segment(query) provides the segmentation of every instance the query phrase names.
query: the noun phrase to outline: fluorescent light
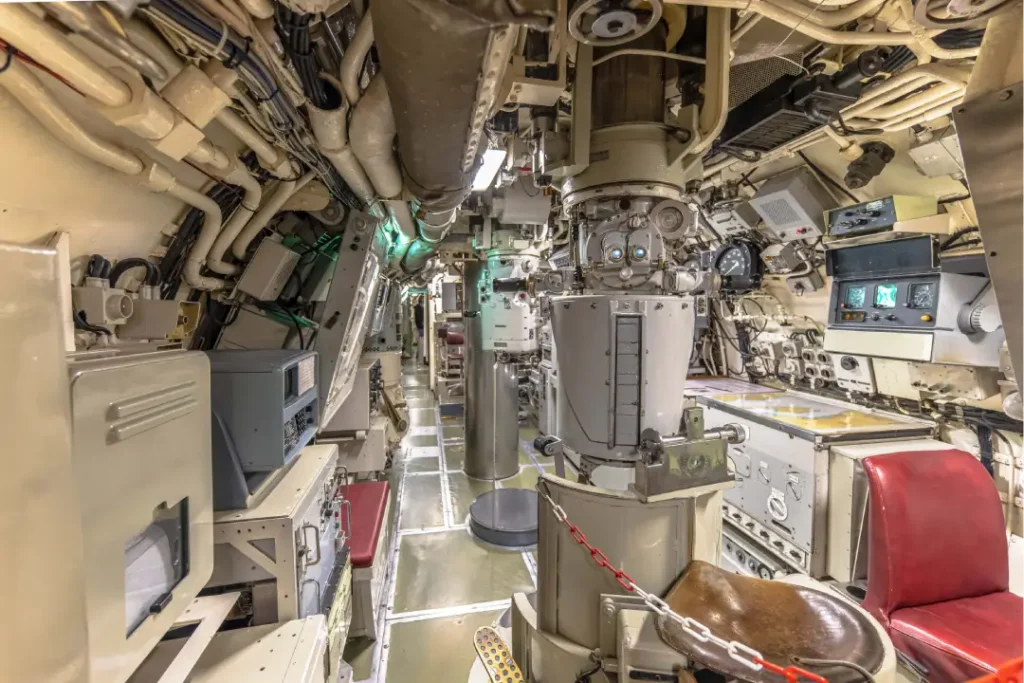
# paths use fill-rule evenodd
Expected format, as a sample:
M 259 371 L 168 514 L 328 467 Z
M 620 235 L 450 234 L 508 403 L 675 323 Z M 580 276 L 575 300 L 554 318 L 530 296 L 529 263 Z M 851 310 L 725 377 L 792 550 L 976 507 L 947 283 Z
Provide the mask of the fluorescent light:
M 488 189 L 491 185 L 506 156 L 506 150 L 502 149 L 489 149 L 484 152 L 484 159 L 474 179 L 472 186 L 472 191 L 480 191 Z

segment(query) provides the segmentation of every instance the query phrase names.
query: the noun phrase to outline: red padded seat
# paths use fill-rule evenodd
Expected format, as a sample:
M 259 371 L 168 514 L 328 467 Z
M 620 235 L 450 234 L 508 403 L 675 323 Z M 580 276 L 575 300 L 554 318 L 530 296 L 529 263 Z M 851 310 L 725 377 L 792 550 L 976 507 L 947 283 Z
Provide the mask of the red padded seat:
M 464 336 L 461 332 L 449 331 L 446 337 L 446 344 L 453 346 L 462 346 L 465 342 Z
M 890 615 L 890 633 L 895 647 L 917 661 L 941 666 L 943 670 L 933 672 L 931 678 L 947 680 L 969 680 L 992 671 L 1009 660 L 1020 657 L 1024 635 L 1024 603 L 1019 596 L 1006 592 L 994 592 L 986 595 L 897 610 Z
M 351 506 L 351 516 L 353 529 L 349 534 L 350 557 L 354 569 L 371 567 L 376 551 L 390 494 L 389 482 L 365 482 L 348 485 L 340 490 Z M 344 529 L 346 517 L 342 514 Z
M 865 458 L 863 464 L 869 487 L 869 522 L 868 587 L 863 606 L 887 628 L 896 648 L 927 669 L 929 683 L 957 683 L 993 672 L 1006 661 L 1020 657 L 1024 648 L 1024 599 L 1008 592 L 1008 548 L 1002 504 L 990 475 L 972 455 L 956 450 L 905 452 Z

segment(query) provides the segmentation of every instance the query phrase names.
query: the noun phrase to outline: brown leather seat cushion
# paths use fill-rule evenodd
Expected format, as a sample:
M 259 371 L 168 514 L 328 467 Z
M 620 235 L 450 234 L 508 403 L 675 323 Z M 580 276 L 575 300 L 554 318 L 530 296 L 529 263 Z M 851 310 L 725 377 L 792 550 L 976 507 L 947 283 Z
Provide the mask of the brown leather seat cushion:
M 869 618 L 842 600 L 812 589 L 781 582 L 744 577 L 700 561 L 692 561 L 664 599 L 677 614 L 693 618 L 708 626 L 715 635 L 728 640 L 736 640 L 761 652 L 765 659 L 781 666 L 790 666 L 792 657 L 850 661 L 874 673 L 880 668 L 884 654 L 883 644 Z M 729 657 L 725 650 L 711 643 L 703 643 L 687 634 L 678 623 L 666 617 L 657 620 L 658 633 L 666 644 L 704 667 L 754 683 L 779 683 L 783 677 L 765 670 L 754 672 Z M 826 678 L 831 683 L 856 683 L 865 680 L 862 675 L 846 667 L 803 667 Z

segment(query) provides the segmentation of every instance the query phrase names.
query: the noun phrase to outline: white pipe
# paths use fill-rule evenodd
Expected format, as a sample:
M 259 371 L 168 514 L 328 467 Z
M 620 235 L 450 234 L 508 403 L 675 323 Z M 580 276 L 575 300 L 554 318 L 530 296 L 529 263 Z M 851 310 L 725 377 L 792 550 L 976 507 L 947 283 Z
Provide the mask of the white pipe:
M 672 4 L 678 4 L 731 9 L 742 9 L 760 14 L 769 19 L 821 42 L 838 45 L 864 45 L 868 46 L 887 45 L 917 45 L 917 39 L 910 33 L 837 31 L 816 24 L 812 21 L 807 21 L 804 17 L 785 10 L 764 0 L 666 0 Z
M 731 43 L 735 46 L 743 36 L 753 28 L 763 17 L 758 14 L 754 13 L 746 16 L 745 20 L 736 27 L 731 36 Z
M 152 29 L 138 19 L 133 18 L 122 22 L 122 26 L 130 42 L 160 64 L 168 73 L 168 77 L 157 85 L 162 86 L 168 82 L 182 70 L 183 62 L 180 56 Z
M 700 134 L 700 139 L 689 153 L 698 156 L 711 147 L 723 129 L 728 115 L 731 38 L 730 20 L 732 11 L 728 9 L 713 9 L 708 12 L 707 25 L 705 83 L 705 97 L 699 113 L 698 127 Z
M 310 171 L 296 181 L 284 181 L 279 184 L 274 193 L 259 209 L 256 214 L 246 225 L 232 243 L 232 253 L 240 262 L 245 259 L 249 245 L 277 213 L 290 197 L 316 177 L 316 171 Z
M 273 171 L 277 171 L 284 160 L 280 152 L 253 127 L 233 110 L 226 108 L 220 110 L 215 118 L 229 132 L 255 152 L 263 166 Z M 124 27 L 130 41 L 163 66 L 173 78 L 183 67 L 183 62 L 180 56 L 167 46 L 166 42 L 145 24 L 135 19 L 131 19 L 124 23 Z
M 375 196 L 374 187 L 352 149 L 348 143 L 346 126 L 347 108 L 345 104 L 333 110 L 322 110 L 308 103 L 307 108 L 314 137 L 319 144 L 321 150 L 360 200 L 367 204 L 371 204 Z
M 224 256 L 234 240 L 242 231 L 259 207 L 262 199 L 262 189 L 257 180 L 251 176 L 240 162 L 235 161 L 230 172 L 222 176 L 225 182 L 242 187 L 245 193 L 240 204 L 216 238 L 208 253 L 204 255 L 207 268 L 222 275 L 237 275 L 241 267 L 223 262 Z
M 419 236 L 416 222 L 412 215 L 409 203 L 401 199 L 384 200 L 402 233 L 408 240 L 412 241 L 416 240 Z
M 240 3 L 249 14 L 259 19 L 269 19 L 273 17 L 275 13 L 274 7 L 270 0 L 239 0 Z
M 254 128 L 231 109 L 223 109 L 216 117 L 217 121 L 236 137 L 253 150 L 263 165 L 268 169 L 275 170 L 282 163 L 282 157 L 278 150 L 270 143 Z
M 199 236 L 186 258 L 183 277 L 187 284 L 194 288 L 215 291 L 225 289 L 228 283 L 223 279 L 201 276 L 201 269 L 204 264 L 205 255 L 209 252 L 222 227 L 222 213 L 217 203 L 202 193 L 181 185 L 175 177 L 166 169 L 154 164 L 147 173 L 147 186 L 155 192 L 164 192 L 204 212 L 205 218 Z
M 383 78 L 378 74 L 372 81 L 352 116 L 351 125 L 352 148 L 379 196 L 386 199 L 396 198 L 401 194 L 403 186 L 402 174 L 393 150 L 396 127 L 390 100 Z
M 898 5 L 902 14 L 908 25 L 911 32 L 915 37 L 922 50 L 935 59 L 960 59 L 977 57 L 981 47 L 950 49 L 940 47 L 932 38 L 930 32 L 919 24 L 914 17 L 914 7 L 910 0 L 898 0 Z
M 945 83 L 961 85 L 966 84 L 970 72 L 968 68 L 936 64 L 926 64 L 903 72 L 891 78 L 869 91 L 867 95 L 843 111 L 844 116 L 852 117 L 862 115 L 869 110 L 891 101 L 918 88 L 923 84 L 918 81 L 925 80 L 939 81 Z
M 359 77 L 367 55 L 372 46 L 374 40 L 371 10 L 368 9 L 361 19 L 351 43 L 343 56 L 340 68 L 340 76 L 346 98 L 350 106 L 354 107 L 360 98 Z
M 909 112 L 934 103 L 956 93 L 962 94 L 965 89 L 965 84 L 955 84 L 939 83 L 932 88 L 894 103 L 870 108 L 859 116 L 863 118 L 880 119 L 888 120 L 895 117 L 904 115 Z M 845 117 L 848 123 L 850 122 L 849 117 Z
M 950 94 L 946 97 L 930 103 L 906 114 L 894 120 L 885 122 L 882 127 L 885 132 L 892 132 L 904 130 L 918 124 L 926 122 L 947 114 L 958 104 L 965 100 L 963 91 Z
M 204 139 L 199 142 L 193 150 L 186 154 L 188 160 L 198 164 L 210 166 L 220 171 L 226 171 L 231 165 L 231 158 L 221 149 Z
M 114 76 L 67 40 L 62 34 L 42 21 L 21 5 L 10 3 L 0 3 L 0 39 L 31 55 L 33 59 L 67 79 L 77 90 L 106 106 L 117 107 L 130 103 L 132 94 L 128 85 Z
M 54 136 L 84 156 L 115 170 L 128 175 L 139 175 L 146 165 L 138 157 L 114 145 L 96 138 L 82 128 L 65 110 L 50 91 L 46 89 L 32 71 L 18 60 L 13 58 L 6 70 L 0 74 L 0 84 Z
M 800 0 L 768 0 L 768 2 L 782 9 L 802 17 L 806 15 L 806 20 L 827 28 L 837 28 L 873 12 L 886 2 L 886 0 L 859 0 L 839 9 L 826 10 L 800 2 Z

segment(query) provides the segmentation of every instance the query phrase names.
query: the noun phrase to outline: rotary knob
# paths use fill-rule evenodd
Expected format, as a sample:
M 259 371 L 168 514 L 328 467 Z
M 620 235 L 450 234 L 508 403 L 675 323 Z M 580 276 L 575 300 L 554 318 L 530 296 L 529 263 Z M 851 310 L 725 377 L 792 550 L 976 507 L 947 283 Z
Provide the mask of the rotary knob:
M 847 371 L 853 371 L 857 369 L 860 363 L 854 358 L 850 356 L 843 356 L 840 361 L 840 364 L 843 369 Z
M 989 306 L 983 305 L 972 310 L 970 317 L 971 327 L 978 331 L 982 331 L 988 333 L 993 332 L 999 328 L 1002 324 L 1001 317 L 998 310 L 995 306 Z
M 998 329 L 1003 325 L 997 306 L 985 304 L 979 304 L 971 308 L 963 307 L 958 317 L 958 323 L 961 330 L 964 334 L 991 333 Z

